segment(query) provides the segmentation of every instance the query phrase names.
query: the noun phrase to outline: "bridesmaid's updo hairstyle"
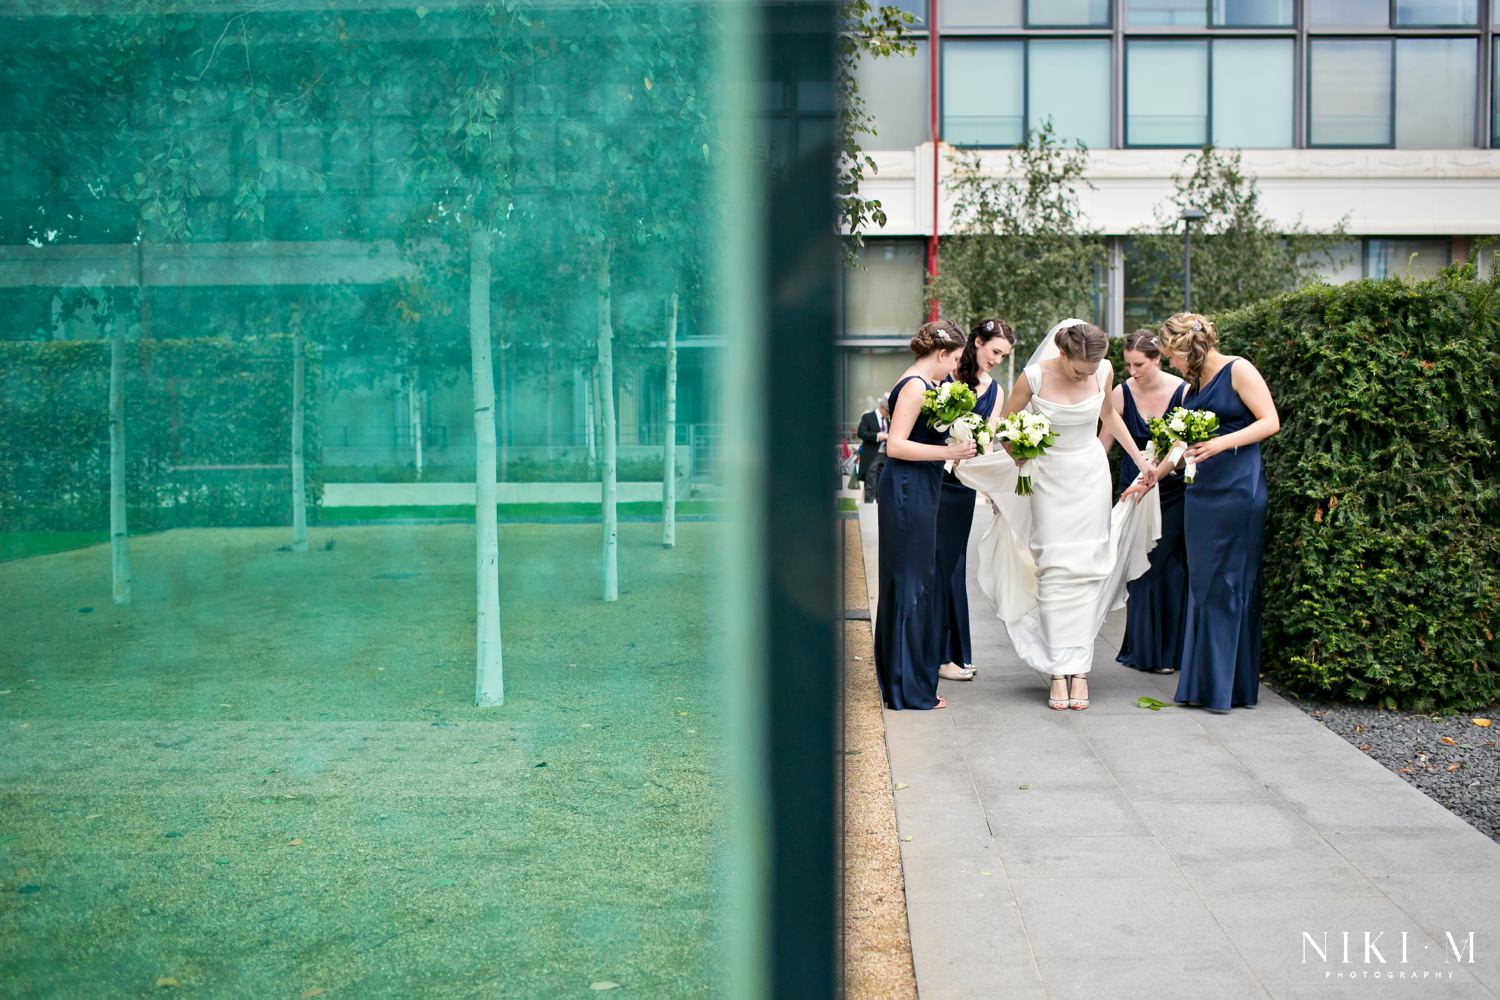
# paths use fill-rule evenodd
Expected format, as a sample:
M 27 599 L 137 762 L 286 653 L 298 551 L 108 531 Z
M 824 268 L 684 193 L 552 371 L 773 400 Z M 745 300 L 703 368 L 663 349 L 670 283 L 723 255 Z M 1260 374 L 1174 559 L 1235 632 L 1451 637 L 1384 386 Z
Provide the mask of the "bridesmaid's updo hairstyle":
M 1126 336 L 1123 345 L 1123 350 L 1138 352 L 1153 360 L 1158 360 L 1161 355 L 1160 345 L 1157 332 L 1146 328 L 1141 328 Z
M 1015 335 L 1011 327 L 1003 320 L 996 317 L 978 322 L 972 327 L 957 366 L 955 378 L 969 385 L 973 389 L 977 390 L 979 385 L 979 367 L 977 357 L 978 346 L 987 343 L 996 337 L 1002 337 L 1011 344 L 1015 344 Z
M 1062 355 L 1075 362 L 1097 362 L 1106 356 L 1108 349 L 1108 337 L 1100 328 L 1088 323 L 1080 323 L 1060 330 L 1056 334 L 1054 340 Z
M 940 319 L 922 325 L 909 344 L 910 350 L 918 360 L 938 351 L 948 351 L 960 348 L 965 344 L 963 336 L 952 322 Z
M 1217 347 L 1218 339 L 1215 327 L 1206 317 L 1195 313 L 1186 312 L 1173 315 L 1160 329 L 1159 343 L 1169 354 L 1186 356 L 1186 373 L 1193 384 L 1198 385 L 1201 381 L 1202 369 L 1209 351 Z

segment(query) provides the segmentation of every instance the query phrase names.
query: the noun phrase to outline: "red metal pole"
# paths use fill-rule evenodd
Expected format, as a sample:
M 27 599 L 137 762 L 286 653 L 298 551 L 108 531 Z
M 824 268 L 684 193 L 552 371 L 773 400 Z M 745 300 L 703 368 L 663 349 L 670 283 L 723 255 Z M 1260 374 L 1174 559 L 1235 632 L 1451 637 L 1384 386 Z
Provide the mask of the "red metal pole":
M 929 0 L 929 87 L 930 105 L 929 109 L 932 150 L 932 207 L 931 230 L 927 245 L 926 262 L 929 282 L 938 276 L 939 254 L 938 220 L 939 216 L 939 149 L 941 142 L 939 108 L 939 61 L 940 39 L 938 8 L 940 0 Z M 928 321 L 934 321 L 940 317 L 938 304 L 935 298 L 929 308 Z

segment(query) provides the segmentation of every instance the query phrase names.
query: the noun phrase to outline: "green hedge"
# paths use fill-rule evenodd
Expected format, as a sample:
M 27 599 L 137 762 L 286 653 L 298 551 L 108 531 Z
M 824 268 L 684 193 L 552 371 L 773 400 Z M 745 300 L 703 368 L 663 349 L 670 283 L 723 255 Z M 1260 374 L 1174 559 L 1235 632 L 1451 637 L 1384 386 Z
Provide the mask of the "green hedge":
M 243 343 L 211 338 L 127 343 L 125 389 L 128 520 L 133 531 L 188 526 L 288 525 L 291 515 L 289 468 L 258 470 L 192 470 L 181 466 L 290 465 L 292 340 L 281 335 Z M 109 345 L 107 341 L 0 342 L 0 530 L 98 530 L 109 526 Z M 321 498 L 317 393 L 319 366 L 315 351 L 309 351 L 306 379 L 305 464 L 307 501 L 314 509 Z
M 1294 694 L 1415 710 L 1472 708 L 1500 701 L 1495 633 L 1500 591 L 1500 510 L 1495 449 L 1500 387 L 1500 280 L 1478 281 L 1470 265 L 1456 265 L 1435 279 L 1412 284 L 1399 278 L 1306 288 L 1217 318 L 1225 351 L 1248 356 L 1265 376 L 1277 401 L 1283 428 L 1264 448 L 1269 491 L 1264 629 L 1266 672 Z

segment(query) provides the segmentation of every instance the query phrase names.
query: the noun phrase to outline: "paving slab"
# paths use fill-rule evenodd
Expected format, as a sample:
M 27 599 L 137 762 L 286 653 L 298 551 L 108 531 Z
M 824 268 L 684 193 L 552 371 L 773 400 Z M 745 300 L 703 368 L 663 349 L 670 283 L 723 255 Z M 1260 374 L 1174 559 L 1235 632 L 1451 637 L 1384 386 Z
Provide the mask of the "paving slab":
M 1221 716 L 1176 706 L 1153 712 L 1135 706 L 1142 694 L 1170 703 L 1177 678 L 1133 672 L 1113 660 L 1123 631 L 1123 613 L 1108 618 L 1095 649 L 1089 711 L 1048 711 L 1045 680 L 1020 662 L 971 572 L 970 609 L 978 677 L 972 682 L 941 682 L 948 710 L 884 713 L 899 831 L 919 996 L 927 1000 L 981 998 L 1345 997 L 1410 991 L 1447 998 L 1500 997 L 1500 847 L 1264 686 L 1258 706 Z M 859 516 L 872 616 L 878 605 L 878 537 L 874 505 L 860 505 Z M 982 535 L 990 514 L 979 505 L 972 540 Z

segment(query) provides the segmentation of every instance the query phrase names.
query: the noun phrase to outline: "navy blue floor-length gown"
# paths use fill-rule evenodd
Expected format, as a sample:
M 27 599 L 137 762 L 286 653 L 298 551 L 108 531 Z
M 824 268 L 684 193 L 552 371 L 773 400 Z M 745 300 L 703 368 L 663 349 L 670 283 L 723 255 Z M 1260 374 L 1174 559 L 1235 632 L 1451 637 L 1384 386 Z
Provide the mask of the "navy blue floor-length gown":
M 944 609 L 933 619 L 939 630 L 938 647 L 939 664 L 951 661 L 961 666 L 973 663 L 968 605 L 966 556 L 977 495 L 975 491 L 965 486 L 950 472 L 944 472 L 938 509 L 936 554 L 937 608 Z M 990 387 L 977 401 L 974 412 L 987 420 L 993 412 L 999 396 L 998 382 L 992 380 Z
M 936 566 L 934 555 L 942 466 L 941 461 L 910 461 L 888 456 L 877 489 L 879 538 L 878 599 L 874 636 L 875 666 L 884 704 L 891 709 L 931 709 L 937 705 L 938 663 L 936 657 L 937 631 L 933 625 Z M 926 416 L 919 414 L 909 437 L 913 443 L 943 445 L 947 434 L 931 429 Z M 918 375 L 900 379 L 889 395 L 893 408 L 905 383 L 914 377 L 930 388 Z
M 1180 677 L 1176 701 L 1224 712 L 1235 706 L 1253 706 L 1257 702 L 1261 646 L 1262 554 L 1267 495 L 1260 448 L 1258 443 L 1224 451 L 1198 464 L 1194 483 L 1186 486 L 1183 510 L 1188 582 Z M 1231 360 L 1203 388 L 1186 396 L 1185 407 L 1210 410 L 1218 414 L 1220 435 L 1228 435 L 1256 420 L 1232 386 Z
M 1183 521 L 1184 486 L 1181 470 L 1157 484 L 1162 518 L 1161 536 L 1149 554 L 1150 570 L 1127 585 L 1126 626 L 1117 661 L 1138 671 L 1179 667 L 1187 585 L 1187 573 Z M 1143 451 L 1151 439 L 1145 417 L 1139 412 L 1128 382 L 1122 383 L 1124 423 L 1137 447 Z M 1117 477 L 1122 489 L 1134 481 L 1139 471 L 1128 453 L 1121 457 Z M 1172 394 L 1166 413 L 1181 404 L 1188 387 L 1184 383 Z

